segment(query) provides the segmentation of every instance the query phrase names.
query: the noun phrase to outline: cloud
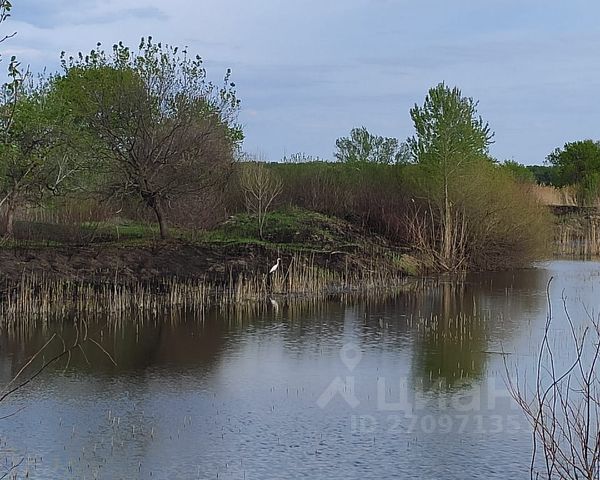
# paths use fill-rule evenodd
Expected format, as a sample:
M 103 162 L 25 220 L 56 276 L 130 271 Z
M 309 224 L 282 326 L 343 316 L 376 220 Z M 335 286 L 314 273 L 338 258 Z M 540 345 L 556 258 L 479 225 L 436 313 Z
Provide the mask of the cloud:
M 248 149 L 261 149 L 274 159 L 292 151 L 303 150 L 315 155 L 330 156 L 337 136 L 346 135 L 353 126 L 365 125 L 381 134 L 405 138 L 412 133 L 408 109 L 423 100 L 428 88 L 442 81 L 459 86 L 465 94 L 480 100 L 480 112 L 497 132 L 493 153 L 498 157 L 541 162 L 548 152 L 568 139 L 595 135 L 591 126 L 600 124 L 600 113 L 592 107 L 600 102 L 600 63 L 596 61 L 600 40 L 596 25 L 600 7 L 585 0 L 551 4 L 541 0 L 491 0 L 485 3 L 478 0 L 413 2 L 406 0 L 338 0 L 259 1 L 171 0 L 166 8 L 163 0 L 78 0 L 75 8 L 69 0 L 19 0 L 5 28 L 18 31 L 18 36 L 0 45 L 3 55 L 14 51 L 35 69 L 56 67 L 60 51 L 88 51 L 99 41 L 108 46 L 120 40 L 135 47 L 141 36 L 151 35 L 158 41 L 189 47 L 189 51 L 202 55 L 212 80 L 219 81 L 230 66 L 241 97 Z
M 73 3 L 66 0 L 60 0 L 51 2 L 43 0 L 23 0 L 14 6 L 13 15 L 16 19 L 38 28 L 53 30 L 60 26 L 71 25 L 99 25 L 130 20 L 166 20 L 169 16 L 156 6 L 145 6 L 115 9 L 107 12 L 97 0 L 78 0 L 77 8 L 73 8 Z
M 124 9 L 111 13 L 103 13 L 86 17 L 82 17 L 74 24 L 89 25 L 96 25 L 109 23 L 122 22 L 130 20 L 159 20 L 164 21 L 168 19 L 168 15 L 166 13 L 155 7 L 135 8 Z

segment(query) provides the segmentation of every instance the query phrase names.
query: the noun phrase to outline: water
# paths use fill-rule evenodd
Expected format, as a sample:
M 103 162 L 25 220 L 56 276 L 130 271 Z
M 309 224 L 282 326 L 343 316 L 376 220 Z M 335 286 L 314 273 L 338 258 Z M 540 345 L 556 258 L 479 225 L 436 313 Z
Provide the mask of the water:
M 464 281 L 443 281 L 430 289 L 385 299 L 270 305 L 261 316 L 210 313 L 201 321 L 191 318 L 154 322 L 134 321 L 108 327 L 90 326 L 92 333 L 116 359 L 116 368 L 101 351 L 90 344 L 65 367 L 64 361 L 0 404 L 0 417 L 19 412 L 1 420 L 0 476 L 15 463 L 22 462 L 11 472 L 19 478 L 85 478 L 280 479 L 284 478 L 363 479 L 413 478 L 417 479 L 526 478 L 529 474 L 531 439 L 529 427 L 505 389 L 506 367 L 524 377 L 533 371 L 546 317 L 546 287 L 551 276 L 551 295 L 556 314 L 551 334 L 558 364 L 566 364 L 572 351 L 566 320 L 560 313 L 563 295 L 578 326 L 586 305 L 592 311 L 600 285 L 600 263 L 556 261 L 528 270 L 468 276 Z M 3 332 L 0 348 L 0 377 L 6 383 L 59 326 L 42 325 L 34 332 Z M 71 338 L 70 326 L 59 328 L 65 338 Z

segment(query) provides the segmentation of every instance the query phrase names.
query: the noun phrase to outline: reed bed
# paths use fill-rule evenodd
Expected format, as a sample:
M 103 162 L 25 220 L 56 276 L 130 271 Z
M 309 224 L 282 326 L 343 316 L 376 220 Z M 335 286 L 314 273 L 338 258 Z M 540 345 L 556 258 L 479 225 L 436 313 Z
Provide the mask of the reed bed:
M 562 256 L 567 256 L 589 258 L 600 256 L 600 217 L 596 215 L 570 215 L 562 219 L 557 224 L 555 228 L 555 254 Z
M 333 270 L 317 265 L 314 256 L 294 255 L 286 266 L 272 275 L 261 274 L 230 276 L 226 284 L 215 284 L 203 279 L 189 279 L 167 278 L 153 282 L 121 283 L 116 279 L 111 282 L 81 282 L 73 280 L 59 280 L 41 275 L 24 275 L 17 284 L 5 284 L 0 302 L 0 325 L 7 327 L 17 327 L 29 321 L 62 318 L 109 319 L 114 322 L 131 318 L 147 319 L 157 317 L 164 318 L 177 312 L 196 312 L 200 314 L 210 308 L 231 309 L 260 309 L 274 297 L 281 299 L 296 298 L 323 298 L 334 293 L 348 293 L 369 290 L 383 291 L 404 286 L 408 283 L 405 277 L 387 268 L 382 261 L 374 259 L 363 269 L 352 268 L 348 265 L 342 269 Z

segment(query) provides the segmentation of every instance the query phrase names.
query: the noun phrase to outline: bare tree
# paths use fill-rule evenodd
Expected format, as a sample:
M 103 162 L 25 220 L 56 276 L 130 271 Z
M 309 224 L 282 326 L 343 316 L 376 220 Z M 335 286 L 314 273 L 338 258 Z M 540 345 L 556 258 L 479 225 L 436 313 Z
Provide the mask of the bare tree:
M 533 429 L 533 452 L 530 470 L 531 478 L 566 479 L 576 479 L 597 480 L 600 476 L 600 381 L 596 368 L 600 358 L 600 320 L 588 313 L 587 324 L 579 335 L 567 309 L 566 300 L 563 294 L 563 309 L 570 328 L 574 357 L 568 365 L 561 369 L 557 363 L 550 337 L 551 326 L 553 318 L 550 297 L 548 292 L 548 312 L 541 346 L 538 355 L 534 392 L 527 393 L 527 385 L 519 383 L 518 374 L 511 375 L 507 366 L 509 391 L 525 414 Z
M 241 167 L 240 176 L 240 184 L 244 192 L 245 204 L 249 213 L 256 215 L 258 222 L 259 236 L 263 239 L 264 227 L 267 214 L 273 202 L 280 194 L 283 188 L 283 183 L 281 179 L 278 175 L 267 167 L 264 162 L 253 161 L 243 163 Z

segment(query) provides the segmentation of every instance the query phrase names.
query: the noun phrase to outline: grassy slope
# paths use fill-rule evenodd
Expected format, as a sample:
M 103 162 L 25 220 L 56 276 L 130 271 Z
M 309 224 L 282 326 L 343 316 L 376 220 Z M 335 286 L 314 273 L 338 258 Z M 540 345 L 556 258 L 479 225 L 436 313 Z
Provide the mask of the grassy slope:
M 317 213 L 298 209 L 274 212 L 268 215 L 265 226 L 263 239 L 259 237 L 256 219 L 251 216 L 244 214 L 237 215 L 231 218 L 216 229 L 205 233 L 201 238 L 203 242 L 216 243 L 229 243 L 263 245 L 269 247 L 282 247 L 289 250 L 310 251 L 321 251 L 335 249 L 343 249 L 352 250 L 365 246 L 369 240 L 360 229 L 342 220 Z M 382 240 L 376 239 L 378 243 L 384 245 Z
M 86 280 L 151 280 L 163 277 L 206 277 L 212 281 L 225 282 L 232 276 L 262 274 L 280 257 L 288 261 L 294 256 L 309 257 L 316 265 L 334 270 L 369 268 L 375 259 L 394 272 L 416 274 L 416 264 L 380 237 L 369 235 L 357 226 L 338 219 L 305 210 L 293 209 L 269 213 L 263 238 L 259 238 L 256 219 L 245 214 L 236 215 L 214 230 L 199 233 L 173 229 L 171 241 L 159 241 L 155 228 L 129 222 L 114 222 L 96 226 L 84 225 L 75 233 L 81 239 L 78 246 L 64 243 L 64 239 L 73 235 L 73 231 L 66 232 L 53 225 L 50 230 L 39 225 L 27 225 L 30 241 L 4 245 L 0 252 L 0 279 L 16 280 L 25 272 L 36 272 L 58 277 Z

